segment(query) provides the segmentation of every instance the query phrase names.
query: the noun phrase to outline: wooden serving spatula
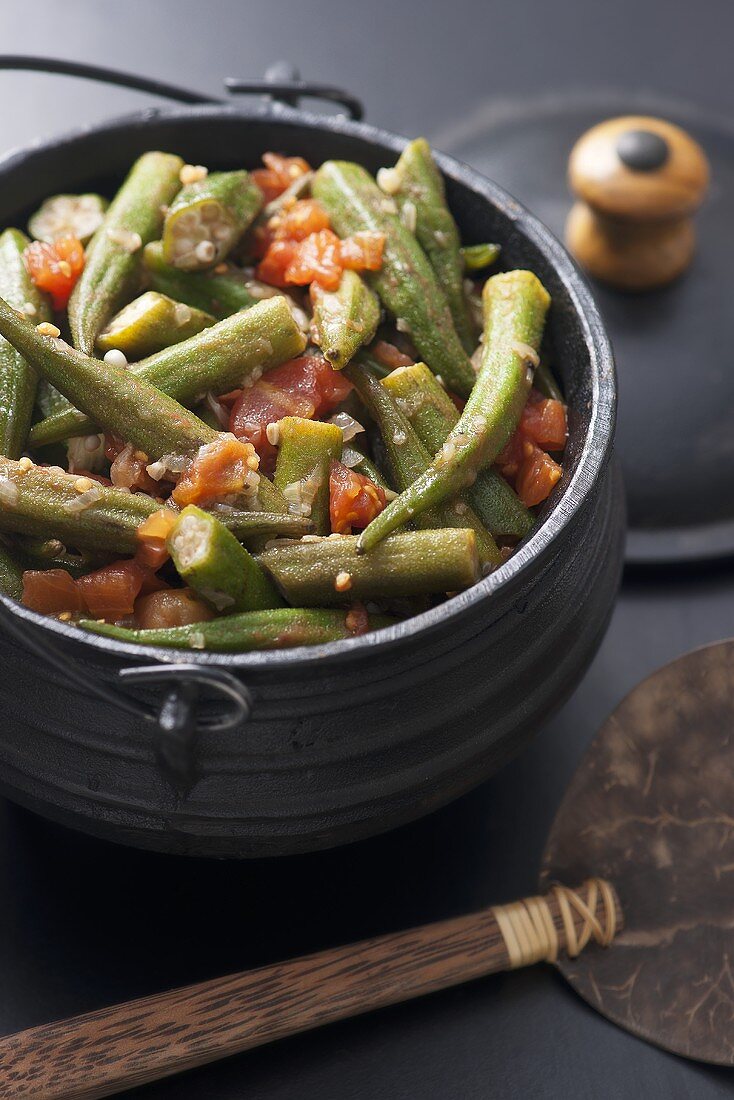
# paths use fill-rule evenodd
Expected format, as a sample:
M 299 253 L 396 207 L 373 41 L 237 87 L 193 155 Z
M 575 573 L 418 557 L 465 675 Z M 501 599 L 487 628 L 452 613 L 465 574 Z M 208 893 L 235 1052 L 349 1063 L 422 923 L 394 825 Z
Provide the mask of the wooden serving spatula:
M 572 781 L 552 827 L 543 862 L 541 896 L 218 979 L 29 1030 L 0 1040 L 0 1099 L 93 1100 L 202 1065 L 290 1035 L 508 969 L 543 961 L 554 962 L 571 985 L 596 1009 L 635 1035 L 687 1057 L 734 1066 L 734 980 L 730 961 L 734 953 L 734 644 L 733 640 L 697 651 L 653 674 L 623 702 L 597 735 Z M 575 890 L 557 883 L 582 883 Z

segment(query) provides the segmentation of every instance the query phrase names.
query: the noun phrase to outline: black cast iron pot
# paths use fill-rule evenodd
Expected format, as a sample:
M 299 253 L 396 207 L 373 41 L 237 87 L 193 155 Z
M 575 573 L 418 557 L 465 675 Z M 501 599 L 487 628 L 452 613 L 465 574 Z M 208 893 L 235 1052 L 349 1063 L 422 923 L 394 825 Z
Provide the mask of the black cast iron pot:
M 505 266 L 534 269 L 553 295 L 550 328 L 554 358 L 570 407 L 570 438 L 563 477 L 532 536 L 505 565 L 473 588 L 420 616 L 373 635 L 314 648 L 237 656 L 178 653 L 115 643 L 2 601 L 0 790 L 10 798 L 62 823 L 121 842 L 169 852 L 241 857 L 301 852 L 352 841 L 409 821 L 457 797 L 496 771 L 552 713 L 579 682 L 606 628 L 620 577 L 624 514 L 618 479 L 610 463 L 615 407 L 615 376 L 610 346 L 588 288 L 564 250 L 546 229 L 500 188 L 454 160 L 438 158 L 464 241 L 499 240 Z M 393 163 L 404 139 L 344 117 L 311 114 L 273 99 L 244 106 L 223 104 L 148 110 L 17 152 L 0 163 L 0 221 L 18 225 L 51 192 L 113 191 L 135 158 L 149 148 L 176 151 L 189 161 L 222 167 L 252 166 L 271 148 L 318 163 L 327 158 L 355 159 L 371 170 Z M 299 82 L 279 79 L 276 90 L 281 100 L 303 90 Z M 352 98 L 321 88 L 357 114 Z M 174 96 L 191 101 L 198 97 L 173 89 Z

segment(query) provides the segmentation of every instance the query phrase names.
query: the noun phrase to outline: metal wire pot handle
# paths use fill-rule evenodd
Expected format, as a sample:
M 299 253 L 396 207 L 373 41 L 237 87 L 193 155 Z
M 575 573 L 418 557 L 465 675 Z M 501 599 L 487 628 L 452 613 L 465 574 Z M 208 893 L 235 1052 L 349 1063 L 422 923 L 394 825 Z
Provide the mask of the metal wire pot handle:
M 156 754 L 162 773 L 183 794 L 195 781 L 195 745 L 197 734 L 227 731 L 243 725 L 249 718 L 252 706 L 251 692 L 235 676 L 225 670 L 188 663 L 169 663 L 121 669 L 117 678 L 125 684 L 167 683 L 170 687 L 159 706 L 151 706 L 114 686 L 103 677 L 92 676 L 59 650 L 48 637 L 42 642 L 12 610 L 12 601 L 0 597 L 0 622 L 7 633 L 87 695 L 93 695 L 135 717 L 154 724 L 157 732 Z M 31 70 L 86 78 L 150 93 L 188 104 L 224 104 L 226 100 L 147 77 L 75 61 L 28 55 L 0 55 L 0 70 Z M 317 98 L 338 104 L 356 121 L 363 117 L 362 104 L 355 96 L 336 87 L 301 80 L 298 71 L 287 62 L 276 62 L 267 69 L 264 80 L 250 81 L 229 77 L 224 85 L 231 94 L 266 95 L 275 106 L 296 107 L 301 97 Z M 196 714 L 200 687 L 204 687 L 226 701 L 227 705 L 216 714 Z
M 0 70 L 28 70 L 74 76 L 129 88 L 193 105 L 227 103 L 224 99 L 148 77 L 96 65 L 62 59 L 27 55 L 0 55 Z M 334 86 L 301 80 L 297 69 L 288 62 L 278 61 L 267 68 L 264 80 L 246 80 L 230 77 L 223 82 L 229 93 L 267 96 L 276 104 L 296 107 L 301 98 L 313 98 L 335 103 L 344 108 L 351 119 L 358 121 L 363 118 L 364 111 L 361 101 L 349 92 Z

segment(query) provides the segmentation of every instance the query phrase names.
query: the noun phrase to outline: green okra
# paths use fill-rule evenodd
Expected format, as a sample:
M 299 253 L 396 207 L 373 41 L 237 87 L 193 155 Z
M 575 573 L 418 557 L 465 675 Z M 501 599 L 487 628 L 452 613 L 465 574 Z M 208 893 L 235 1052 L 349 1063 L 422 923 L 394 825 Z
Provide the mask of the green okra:
M 476 582 L 481 575 L 474 530 L 448 528 L 441 530 L 422 530 L 397 534 L 368 554 L 359 554 L 356 537 L 350 536 L 284 544 L 265 551 L 258 559 L 269 573 L 290 604 L 310 606 L 342 604 L 357 599 L 384 599 L 424 594 L 442 594 L 465 588 Z
M 394 169 L 399 182 L 399 188 L 394 196 L 409 227 L 414 220 L 416 238 L 427 256 L 448 303 L 455 329 L 466 352 L 471 353 L 476 346 L 477 336 L 468 310 L 464 287 L 464 262 L 458 229 L 447 204 L 443 179 L 436 165 L 428 142 L 423 137 L 407 143 Z
M 382 383 L 411 424 L 422 443 L 432 456 L 439 451 L 459 419 L 459 412 L 436 378 L 423 363 L 419 363 L 394 370 Z M 518 540 L 526 536 L 534 525 L 534 517 L 503 477 L 495 470 L 489 467 L 481 470 L 468 494 L 475 512 L 493 536 Z
M 102 355 L 111 350 L 120 350 L 129 361 L 140 360 L 163 349 L 188 339 L 215 323 L 215 318 L 210 314 L 187 305 L 155 291 L 148 291 L 127 305 L 110 320 L 97 339 L 97 349 Z
M 23 355 L 24 359 L 100 427 L 115 433 L 154 459 L 166 454 L 190 454 L 202 445 L 213 442 L 219 434 L 180 404 L 146 380 L 123 367 L 93 359 L 54 336 L 44 335 L 0 298 L 0 333 Z
M 23 591 L 23 568 L 10 549 L 4 544 L 0 542 L 0 594 L 7 596 L 18 601 L 21 599 Z
M 64 569 L 75 579 L 110 562 L 113 551 L 96 551 L 85 549 L 71 552 L 59 539 L 27 536 L 16 536 L 15 543 L 17 555 L 23 563 L 25 568 L 37 570 L 50 569 Z
M 196 404 L 209 391 L 220 394 L 291 358 L 298 356 L 305 348 L 306 340 L 295 321 L 287 299 L 280 296 L 263 300 L 246 312 L 233 315 L 178 344 L 167 348 L 129 367 L 123 373 L 148 384 L 184 405 Z M 78 412 L 72 404 L 33 426 L 29 438 L 32 446 L 40 446 L 93 431 L 97 421 Z
M 162 241 L 154 241 L 145 246 L 143 259 L 147 277 L 152 289 L 190 306 L 201 310 L 221 319 L 254 305 L 258 300 L 247 288 L 242 277 L 232 273 L 225 274 L 186 272 L 167 263 L 163 257 Z
M 501 253 L 501 245 L 493 243 L 486 243 L 462 247 L 461 252 L 465 268 L 468 273 L 474 273 L 482 270 L 497 262 Z
M 60 194 L 48 197 L 28 221 L 28 231 L 35 239 L 51 243 L 61 238 L 74 237 L 85 245 L 102 223 L 109 202 L 101 196 L 93 193 L 77 194 Z
M 373 355 L 369 348 L 362 348 L 355 356 L 356 361 L 369 369 L 374 376 L 381 379 L 388 376 L 391 372 L 392 368 L 388 367 Z
M 329 475 L 331 462 L 339 460 L 342 451 L 343 433 L 335 424 L 296 417 L 285 417 L 279 423 L 279 447 L 274 482 L 294 510 L 311 518 L 316 536 L 330 533 L 330 494 Z
M 170 207 L 165 218 L 162 242 L 165 261 L 182 270 L 197 271 L 209 268 L 222 261 L 236 244 L 257 215 L 263 204 L 262 193 L 252 180 L 247 171 L 211 172 L 204 179 L 184 186 Z
M 327 210 L 336 231 L 342 236 L 364 231 L 384 233 L 385 241 L 382 266 L 379 271 L 366 273 L 367 282 L 378 294 L 386 308 L 409 332 L 422 357 L 434 372 L 441 375 L 451 389 L 465 397 L 470 393 L 475 380 L 472 364 L 456 333 L 448 304 L 427 258 L 414 236 L 400 220 L 394 200 L 384 194 L 363 167 L 349 162 L 328 161 L 317 171 L 312 186 L 312 194 Z
M 380 319 L 380 306 L 376 295 L 355 271 L 345 270 L 336 291 L 326 291 L 314 282 L 311 287 L 313 306 L 313 322 L 316 334 L 316 341 L 326 358 L 335 369 L 342 369 L 353 357 L 360 347 L 372 341 Z
M 217 612 L 223 613 L 264 610 L 281 606 L 283 601 L 257 561 L 240 544 L 235 536 L 212 514 L 190 504 L 181 513 L 167 540 L 167 546 L 180 577 Z
M 529 271 L 518 270 L 492 276 L 483 288 L 485 332 L 480 369 L 475 386 L 457 423 L 427 470 L 380 513 L 359 537 L 360 550 L 369 550 L 388 534 L 411 519 L 473 484 L 479 471 L 493 462 L 517 426 L 530 390 L 550 297 L 536 276 Z
M 82 620 L 78 625 L 84 629 L 130 643 L 188 650 L 195 649 L 217 652 L 242 652 L 277 649 L 309 645 L 321 645 L 355 636 L 355 630 L 350 623 L 350 614 L 343 611 L 290 608 L 279 608 L 275 610 L 246 612 L 187 626 L 156 629 L 138 630 L 101 623 L 91 620 Z M 369 630 L 376 630 L 393 624 L 396 620 L 382 615 L 369 615 Z
M 563 402 L 564 398 L 553 372 L 547 363 L 541 360 L 536 369 L 534 382 L 535 388 L 541 392 L 545 397 Z
M 21 354 L 4 339 L 0 339 L 0 452 L 17 459 L 25 447 L 31 423 L 38 379 L 38 375 Z M 50 320 L 51 310 L 47 298 L 36 288 L 27 271 L 23 258 L 23 253 L 30 240 L 17 229 L 6 229 L 0 236 L 0 293 L 14 309 L 26 313 L 36 323 Z
M 119 553 L 134 553 L 137 547 L 136 528 L 154 512 L 160 508 L 160 504 L 145 494 L 132 494 L 107 486 L 95 485 L 91 500 L 76 488 L 78 478 L 56 467 L 32 466 L 26 469 L 24 464 L 0 457 L 0 530 L 16 534 L 28 535 L 47 540 L 58 540 L 65 546 L 115 551 Z
M 392 475 L 396 486 L 403 493 L 431 466 L 431 455 L 422 443 L 409 421 L 380 381 L 372 377 L 364 365 L 353 363 L 346 368 L 347 375 L 380 429 Z M 415 517 L 416 525 L 422 528 L 470 528 L 475 534 L 479 559 L 484 572 L 489 572 L 501 563 L 501 553 L 493 538 L 469 504 L 464 494 L 459 493 L 455 499 L 439 501 L 436 506 Z
M 87 249 L 85 265 L 72 293 L 68 308 L 69 322 L 74 346 L 86 354 L 92 355 L 98 334 L 113 314 L 136 290 L 141 268 L 141 247 L 159 235 L 163 222 L 163 208 L 171 202 L 180 188 L 179 172 L 184 163 L 180 157 L 162 152 L 147 152 L 137 160 L 105 214 Z
M 111 550 L 117 553 L 134 553 L 138 545 L 137 530 L 141 523 L 162 507 L 160 503 L 144 493 L 131 493 L 109 486 L 93 483 L 91 490 L 78 487 L 80 478 L 57 467 L 29 466 L 0 456 L 0 531 L 37 537 L 43 540 L 59 540 L 63 545 L 80 549 Z M 251 511 L 224 505 L 214 505 L 211 512 L 243 542 L 276 536 L 297 538 L 312 531 L 312 525 L 307 518 L 287 514 L 287 507 L 283 501 L 285 510 Z

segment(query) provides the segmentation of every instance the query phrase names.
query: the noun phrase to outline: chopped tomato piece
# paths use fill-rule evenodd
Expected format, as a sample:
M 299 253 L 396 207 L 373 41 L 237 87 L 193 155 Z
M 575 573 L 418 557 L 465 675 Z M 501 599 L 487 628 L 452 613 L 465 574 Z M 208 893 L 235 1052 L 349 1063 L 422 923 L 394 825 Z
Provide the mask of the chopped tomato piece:
M 295 241 L 302 241 L 311 234 L 330 228 L 330 219 L 326 210 L 315 199 L 302 199 L 294 202 L 284 213 L 276 215 L 268 223 L 275 239 L 289 239 Z
M 370 346 L 370 351 L 379 362 L 388 369 L 393 370 L 403 366 L 410 366 L 414 361 L 393 344 L 383 340 L 379 340 Z
M 307 285 L 314 281 L 327 290 L 334 290 L 338 287 L 343 269 L 341 261 L 341 241 L 330 229 L 324 229 L 311 235 L 295 244 L 291 260 L 284 273 L 284 278 L 287 285 Z
M 524 458 L 524 440 L 520 431 L 516 430 L 496 459 L 496 464 L 505 478 L 513 481 Z
M 384 490 L 368 478 L 345 466 L 341 462 L 333 461 L 330 467 L 330 519 L 332 532 L 343 534 L 350 534 L 353 527 L 364 529 L 386 506 L 386 496 Z
M 168 559 L 169 555 L 166 543 L 167 538 L 176 522 L 177 515 L 172 508 L 161 508 L 146 519 L 137 529 L 137 538 L 140 543 L 135 557 L 138 562 L 155 570 L 159 569 Z
M 135 620 L 139 629 L 161 629 L 188 625 L 213 619 L 213 612 L 188 589 L 168 589 L 138 598 L 135 604 Z
M 24 251 L 24 261 L 31 279 L 38 288 L 50 294 L 53 310 L 59 310 L 65 308 L 76 282 L 84 267 L 85 259 L 84 249 L 80 241 L 74 237 L 65 237 L 52 242 L 35 241 L 28 245 Z
M 566 409 L 561 401 L 546 398 L 536 390 L 532 390 L 521 417 L 519 429 L 524 438 L 533 442 L 545 450 L 556 451 L 564 449 L 567 439 L 567 428 Z
M 260 457 L 262 469 L 268 474 L 274 467 L 276 448 L 267 438 L 267 426 L 289 415 L 312 419 L 324 416 L 346 398 L 352 385 L 321 356 L 301 356 L 270 370 L 254 385 L 244 389 L 232 408 L 230 429 L 237 438 L 251 443 Z
M 266 167 L 256 169 L 251 172 L 252 179 L 263 192 L 265 203 L 270 202 L 284 192 L 299 176 L 307 174 L 311 169 L 307 161 L 300 157 L 284 157 L 276 153 L 268 152 L 263 155 L 262 159 Z
M 49 570 L 26 570 L 23 574 L 23 588 L 22 601 L 23 605 L 35 611 L 45 614 L 58 614 L 64 612 L 86 612 L 85 601 L 73 578 L 65 569 L 51 569 Z
M 256 275 L 262 281 L 277 287 L 287 287 L 286 274 L 295 256 L 297 243 L 285 240 L 272 242 L 267 248 L 263 257 L 256 269 Z
M 340 255 L 343 268 L 357 271 L 366 270 L 375 271 L 381 269 L 385 242 L 385 234 L 365 231 L 356 233 L 350 237 L 345 238 L 341 243 Z
M 516 490 L 520 498 L 528 508 L 539 504 L 547 498 L 555 485 L 562 476 L 562 468 L 550 456 L 533 443 L 527 441 L 524 446 L 525 454 L 516 477 Z
M 136 598 L 140 593 L 149 571 L 132 559 L 118 561 L 79 578 L 76 583 L 90 613 L 96 618 L 103 618 L 116 621 L 132 614 Z
M 345 269 L 360 270 L 378 270 L 381 266 L 385 238 L 383 234 L 364 232 L 341 240 L 326 226 L 305 236 L 285 237 L 278 232 L 268 247 L 257 269 L 258 278 L 275 286 L 306 285 L 315 282 L 327 290 L 335 290 Z M 310 210 L 302 221 L 316 224 L 319 215 Z M 292 211 L 281 219 L 285 223 Z
M 214 501 L 230 495 L 242 493 L 253 480 L 253 474 L 260 464 L 252 444 L 230 437 L 222 436 L 213 442 L 199 448 L 197 455 L 181 476 L 172 494 L 174 501 L 182 507 L 207 501 Z

